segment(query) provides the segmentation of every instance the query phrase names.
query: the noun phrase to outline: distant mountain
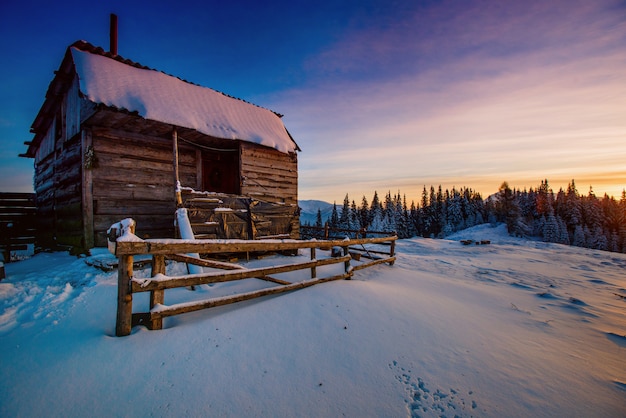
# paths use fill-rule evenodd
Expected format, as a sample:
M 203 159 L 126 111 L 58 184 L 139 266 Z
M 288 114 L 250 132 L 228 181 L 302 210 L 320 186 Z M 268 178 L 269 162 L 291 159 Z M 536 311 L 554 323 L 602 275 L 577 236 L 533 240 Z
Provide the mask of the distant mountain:
M 316 220 L 318 209 L 321 211 L 322 218 L 322 222 L 324 222 L 330 217 L 333 208 L 333 204 L 327 202 L 316 200 L 299 200 L 298 204 L 301 210 L 300 215 L 300 223 L 314 225 Z

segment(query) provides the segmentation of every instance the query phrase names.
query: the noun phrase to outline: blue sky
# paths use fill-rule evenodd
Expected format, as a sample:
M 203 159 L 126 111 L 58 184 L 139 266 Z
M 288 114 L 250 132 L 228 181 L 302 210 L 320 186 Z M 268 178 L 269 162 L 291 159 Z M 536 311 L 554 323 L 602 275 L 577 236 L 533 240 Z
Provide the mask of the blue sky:
M 598 196 L 606 192 L 619 198 L 626 181 L 626 2 L 613 0 L 499 1 L 256 1 L 111 1 L 93 2 L 57 1 L 0 2 L 0 52 L 4 64 L 0 68 L 0 191 L 32 190 L 32 160 L 16 157 L 26 149 L 22 142 L 32 139 L 29 128 L 44 99 L 46 89 L 68 45 L 80 38 L 108 49 L 109 13 L 119 15 L 119 54 L 143 64 L 269 108 L 285 115 L 284 122 L 302 149 L 299 158 L 299 198 L 342 202 L 346 192 L 357 202 L 374 194 L 400 191 L 418 202 L 423 186 L 471 187 L 488 196 L 505 180 L 513 187 L 535 187 L 546 177 L 556 191 L 574 178 L 581 193 L 586 194 L 591 184 Z

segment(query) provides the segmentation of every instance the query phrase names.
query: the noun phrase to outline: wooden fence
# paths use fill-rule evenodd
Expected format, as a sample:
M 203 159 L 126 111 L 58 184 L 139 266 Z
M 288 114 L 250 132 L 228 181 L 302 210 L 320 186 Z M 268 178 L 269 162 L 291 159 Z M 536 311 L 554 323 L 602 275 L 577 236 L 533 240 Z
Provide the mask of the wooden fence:
M 350 278 L 356 270 L 382 263 L 393 265 L 395 259 L 395 243 L 397 235 L 386 237 L 323 241 L 277 240 L 160 240 L 156 239 L 144 240 L 135 237 L 131 240 L 116 239 L 113 250 L 118 259 L 118 299 L 116 329 L 116 336 L 129 335 L 133 326 L 144 325 L 151 330 L 162 329 L 164 317 L 225 305 L 260 297 L 304 288 L 328 281 Z M 255 278 L 274 283 L 273 287 L 234 295 L 190 302 L 166 305 L 164 291 L 168 289 L 248 279 Z M 237 264 L 187 256 L 182 254 L 196 253 L 207 255 L 243 253 L 297 251 L 301 249 L 310 249 L 310 261 L 287 264 L 269 267 L 247 268 Z M 167 277 L 165 259 L 170 259 L 217 269 L 210 272 Z M 133 257 L 139 255 L 152 255 L 151 279 L 134 278 Z M 293 283 L 272 277 L 271 275 L 305 269 L 310 270 L 310 279 Z M 149 292 L 149 312 L 133 313 L 133 293 Z M 317 267 L 343 263 L 342 273 L 324 277 L 317 277 Z M 324 258 L 317 258 L 317 249 L 329 250 L 342 248 L 338 255 Z M 368 244 L 381 244 L 388 251 L 377 251 L 366 248 Z M 364 257 L 370 261 L 352 266 L 351 259 Z
M 0 193 L 0 250 L 3 256 L 4 262 L 11 262 L 11 251 L 27 250 L 29 244 L 35 244 L 35 219 L 36 213 L 35 194 L 31 193 Z
M 306 225 L 300 225 L 300 233 L 301 239 L 342 239 L 346 237 L 353 238 L 361 238 L 372 237 L 389 236 L 398 235 L 394 232 L 374 231 L 369 231 L 365 229 L 358 230 L 338 228 L 330 228 L 327 223 L 325 226 L 321 227 Z

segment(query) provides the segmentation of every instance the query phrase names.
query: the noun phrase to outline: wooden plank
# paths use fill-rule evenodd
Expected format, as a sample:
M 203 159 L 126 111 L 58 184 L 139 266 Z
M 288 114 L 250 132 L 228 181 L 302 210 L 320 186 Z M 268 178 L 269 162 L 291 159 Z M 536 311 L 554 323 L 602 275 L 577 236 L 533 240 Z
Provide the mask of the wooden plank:
M 292 168 L 279 165 L 260 165 L 250 161 L 243 161 L 242 164 L 242 171 L 248 175 L 253 175 L 257 177 L 284 177 L 289 179 L 292 181 L 297 180 L 298 175 L 296 167 Z
M 152 267 L 151 276 L 153 277 L 159 274 L 166 274 L 166 270 L 165 257 L 161 255 L 155 255 L 152 259 Z M 150 292 L 149 305 L 151 309 L 160 304 L 164 303 L 164 289 L 158 289 Z M 149 328 L 153 330 L 162 329 L 163 324 L 162 322 L 162 318 L 155 318 L 150 320 Z
M 167 254 L 196 253 L 203 254 L 218 253 L 283 251 L 304 248 L 330 248 L 334 246 L 342 247 L 363 244 L 371 244 L 388 242 L 397 240 L 397 236 L 389 237 L 367 238 L 345 240 L 240 240 L 169 240 L 165 241 L 155 239 L 143 241 L 139 243 L 133 242 L 119 242 L 117 248 L 119 254 Z
M 18 200 L 0 199 L 0 208 L 4 209 L 11 210 L 15 208 L 23 210 L 31 209 L 32 210 L 37 210 L 35 205 L 34 200 L 30 200 L 22 199 Z
M 98 168 L 105 169 L 123 169 L 148 170 L 165 171 L 171 174 L 172 170 L 172 161 L 157 161 L 153 159 L 141 158 L 129 158 L 127 155 L 103 153 L 101 152 L 97 154 Z
M 35 204 L 35 193 L 24 193 L 4 192 L 0 192 L 0 201 L 11 200 L 21 201 L 25 202 L 29 202 L 30 204 L 25 206 L 31 206 Z
M 163 289 L 180 287 L 195 286 L 204 284 L 217 283 L 253 278 L 264 277 L 269 275 L 283 273 L 303 269 L 308 269 L 314 266 L 321 266 L 345 262 L 350 260 L 350 255 L 346 256 L 285 265 L 241 270 L 233 270 L 225 272 L 196 274 L 174 277 L 167 277 L 157 280 L 146 279 L 141 281 L 136 279 L 131 282 L 132 292 L 142 292 Z
M 4 207 L 0 206 L 0 215 L 3 215 L 3 217 L 10 216 L 20 217 L 31 216 L 36 214 L 36 208 L 31 208 L 15 206 L 11 207 Z
M 94 178 L 96 175 L 99 179 L 108 180 L 114 180 L 125 179 L 130 183 L 136 183 L 156 185 L 164 185 L 173 189 L 174 185 L 171 174 L 171 170 L 166 171 L 156 170 L 146 168 L 139 171 L 132 168 L 116 168 L 115 170 L 107 169 L 104 167 L 99 167 L 94 170 Z
M 156 184 L 146 184 L 133 182 L 132 179 L 120 179 L 108 180 L 100 178 L 93 179 L 93 190 L 94 198 L 111 198 L 133 200 L 172 201 L 172 188 Z
M 215 268 L 226 270 L 238 270 L 245 269 L 245 267 L 236 264 L 223 262 L 215 260 L 201 259 L 196 258 L 181 254 L 171 254 L 166 257 L 174 261 L 206 267 Z
M 83 234 L 86 248 L 91 248 L 95 245 L 94 228 L 94 210 L 93 187 L 93 178 L 92 167 L 89 167 L 87 159 L 92 158 L 87 155 L 93 151 L 92 145 L 93 145 L 91 132 L 87 129 L 83 129 L 81 133 L 82 135 L 82 153 L 83 159 L 81 164 L 82 168 L 82 202 L 83 224 Z
M 284 153 L 274 149 L 256 144 L 247 142 L 242 142 L 241 147 L 241 155 L 244 159 L 267 160 L 272 160 L 283 163 L 289 162 L 293 164 L 297 164 L 297 153 Z
M 174 208 L 165 217 L 164 214 L 148 215 L 141 214 L 133 215 L 133 219 L 137 220 L 137 231 L 168 230 L 173 230 L 174 226 Z M 95 216 L 94 221 L 94 227 L 96 231 L 105 231 L 113 224 L 119 222 L 121 218 L 119 215 L 105 214 L 100 214 Z M 150 238 L 173 238 L 173 235 L 162 236 L 156 235 Z M 173 201 L 171 203 L 173 207 Z
M 96 139 L 94 142 L 94 149 L 98 155 L 121 155 L 125 158 L 137 160 L 137 159 L 156 162 L 160 162 L 165 164 L 169 163 L 171 170 L 172 156 L 172 147 L 171 136 L 167 139 L 122 131 L 110 130 L 105 131 L 98 129 L 94 129 L 94 135 Z M 195 166 L 196 163 L 195 150 L 181 143 L 179 146 L 179 164 L 184 165 Z M 169 129 L 171 135 L 171 126 Z
M 318 284 L 330 281 L 345 279 L 351 276 L 351 272 L 320 279 L 316 279 L 265 289 L 240 294 L 226 297 L 172 305 L 168 306 L 158 306 L 150 312 L 151 318 L 160 318 L 167 317 L 183 313 L 187 313 L 199 310 L 235 303 L 261 297 L 302 289 Z
M 270 282 L 282 285 L 289 285 L 292 283 L 290 282 L 274 278 L 270 276 L 263 276 L 259 277 L 256 277 L 261 280 Z
M 127 202 L 118 200 L 107 200 L 99 199 L 94 202 L 94 213 L 98 215 L 104 214 L 126 216 L 130 214 L 137 215 L 135 214 L 150 215 L 164 215 L 171 216 L 171 221 L 173 221 L 174 210 L 172 210 L 173 200 L 169 202 L 165 202 L 150 200 L 143 201 L 137 200 L 131 202 Z
M 27 244 L 31 244 L 35 242 L 36 239 L 35 236 L 11 237 L 4 235 L 0 237 L 0 245 L 10 246 L 16 250 L 27 250 Z
M 392 266 L 396 259 L 395 255 L 394 257 L 379 259 L 366 263 L 365 263 L 358 265 L 352 266 L 352 270 L 357 271 L 377 264 L 388 263 Z
M 4 243 L 0 243 L 0 248 L 6 251 L 20 251 L 27 250 L 27 245 L 21 244 Z
M 390 255 L 389 254 L 389 252 L 379 251 L 365 248 L 351 247 L 350 246 L 350 250 L 369 253 L 374 254 Z

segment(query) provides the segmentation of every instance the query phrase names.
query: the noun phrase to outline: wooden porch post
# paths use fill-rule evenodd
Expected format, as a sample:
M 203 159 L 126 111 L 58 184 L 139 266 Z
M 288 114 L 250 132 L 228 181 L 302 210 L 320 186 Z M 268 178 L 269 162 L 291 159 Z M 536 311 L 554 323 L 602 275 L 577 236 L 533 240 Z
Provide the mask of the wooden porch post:
M 174 180 L 176 195 L 176 203 L 177 207 L 182 207 L 182 196 L 180 188 L 179 169 L 178 141 L 178 137 L 176 128 L 174 128 L 172 133 L 173 151 Z
M 92 134 L 90 130 L 84 128 L 81 130 L 82 176 L 82 201 L 83 223 L 83 244 L 86 250 L 95 247 L 94 230 L 93 195 L 93 174 L 92 172 L 94 160 L 93 151 L 93 143 Z

